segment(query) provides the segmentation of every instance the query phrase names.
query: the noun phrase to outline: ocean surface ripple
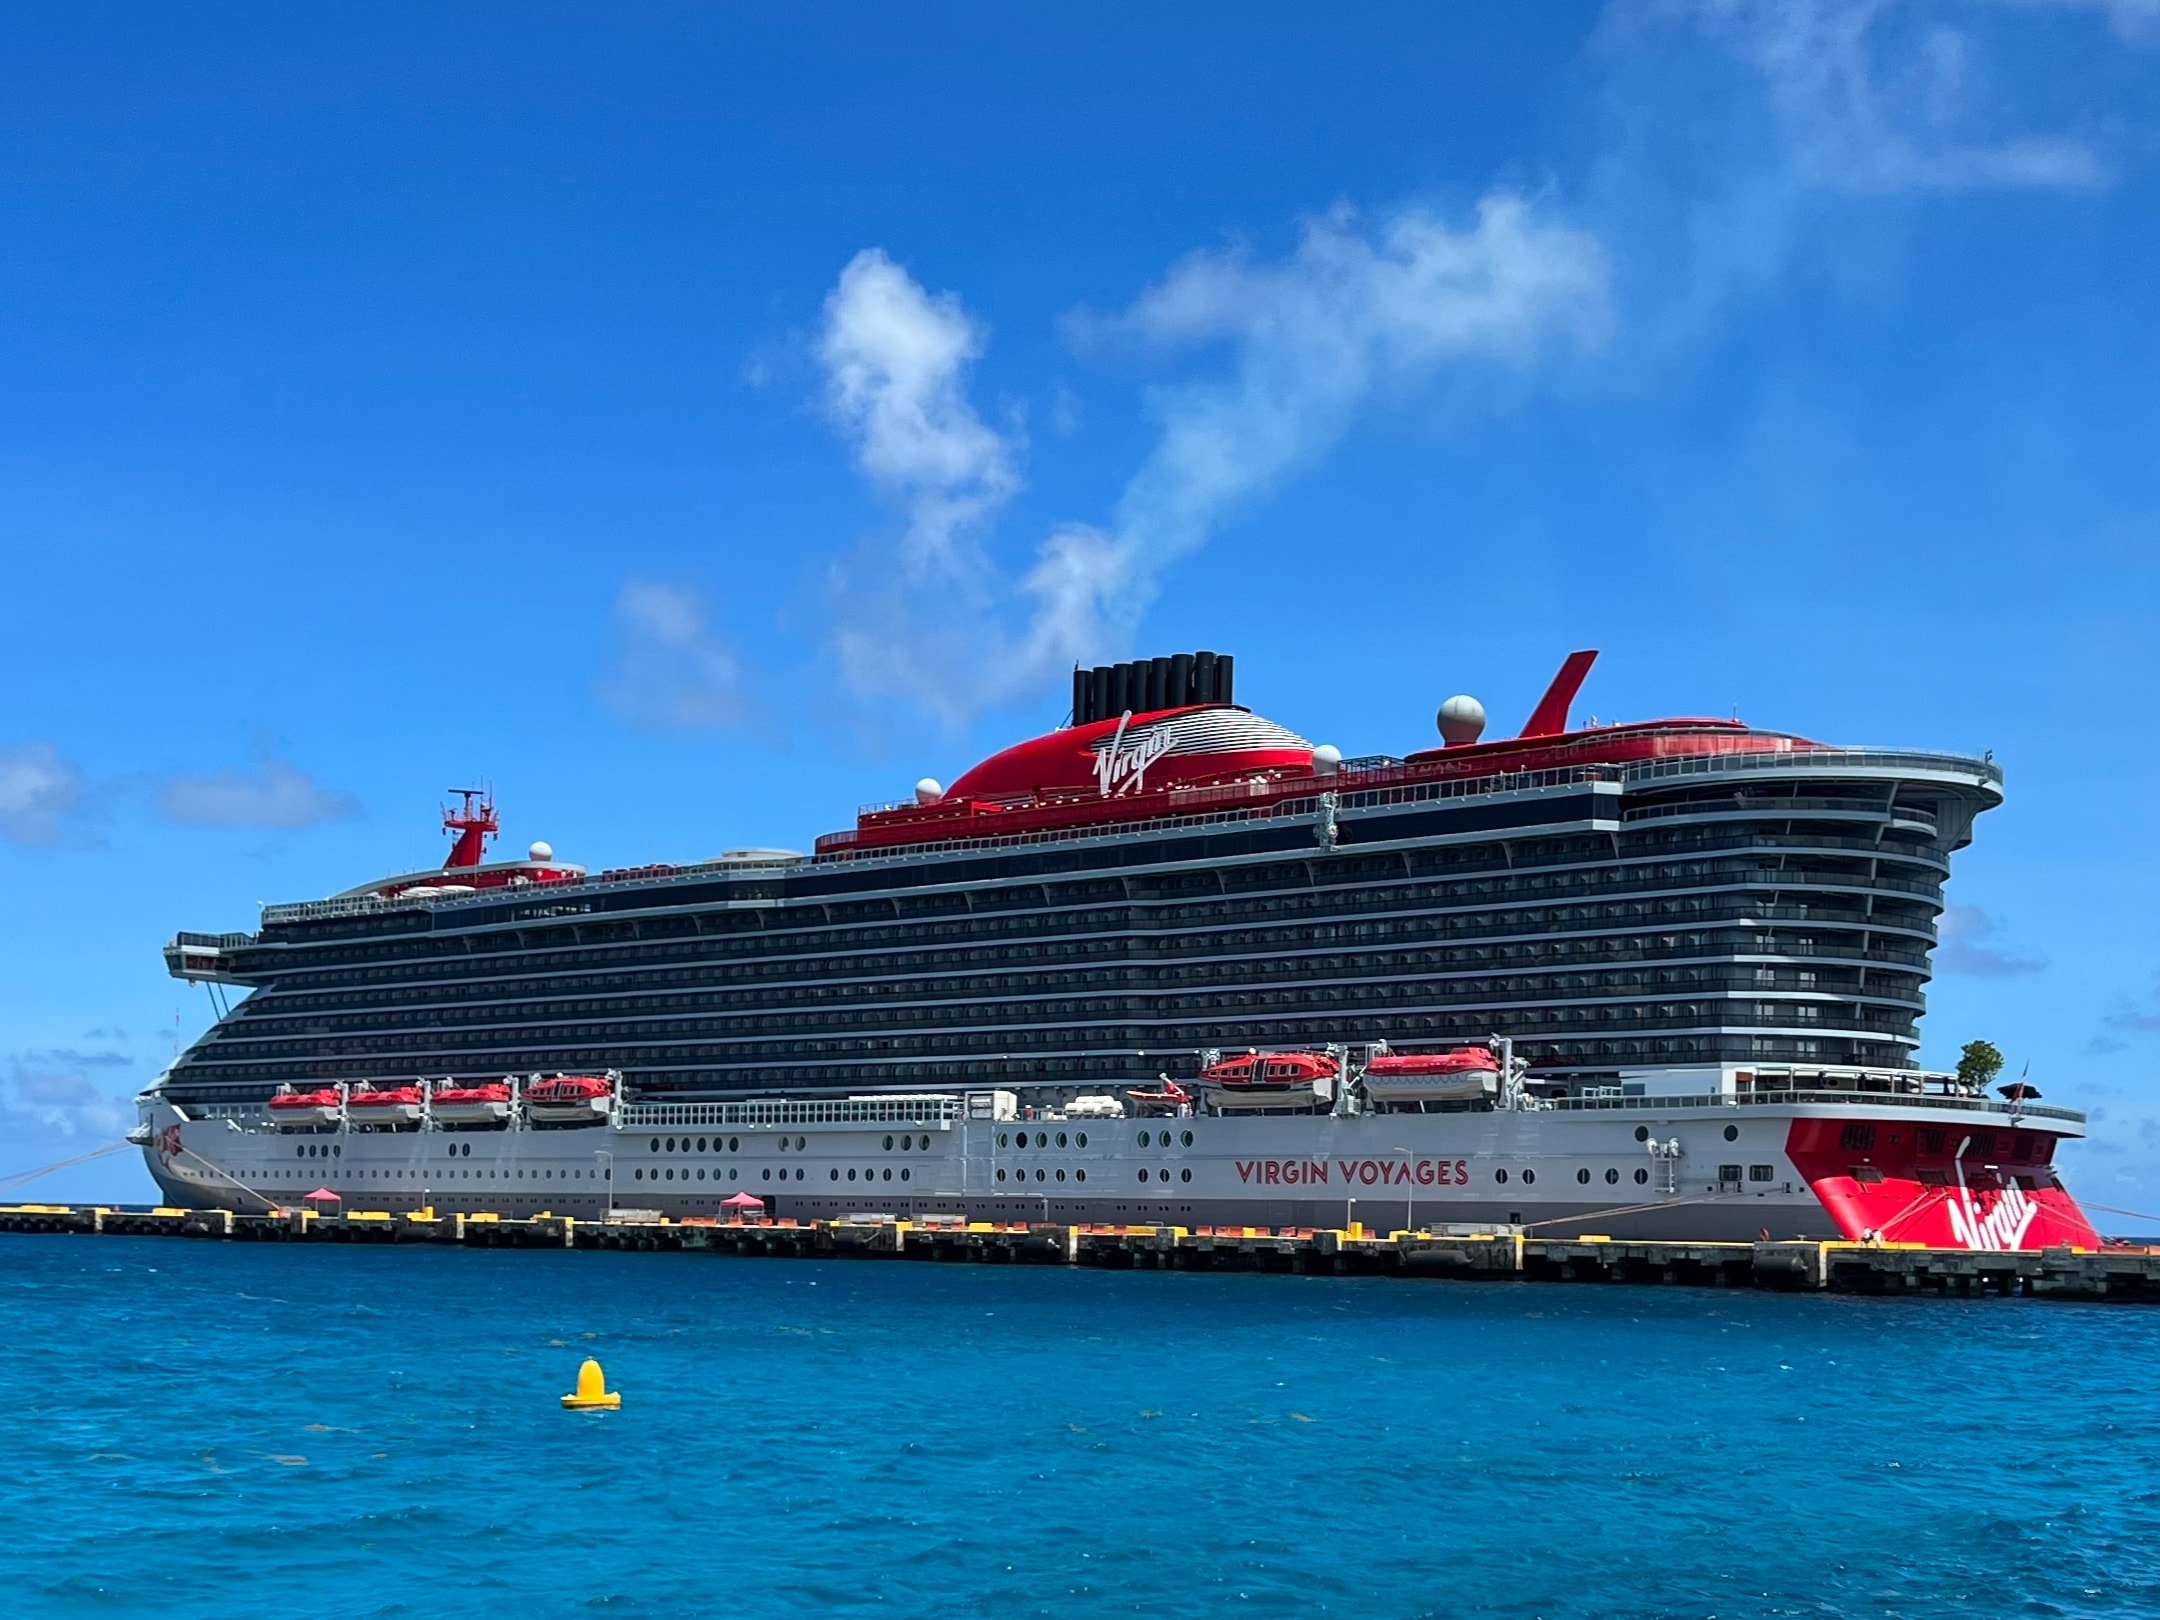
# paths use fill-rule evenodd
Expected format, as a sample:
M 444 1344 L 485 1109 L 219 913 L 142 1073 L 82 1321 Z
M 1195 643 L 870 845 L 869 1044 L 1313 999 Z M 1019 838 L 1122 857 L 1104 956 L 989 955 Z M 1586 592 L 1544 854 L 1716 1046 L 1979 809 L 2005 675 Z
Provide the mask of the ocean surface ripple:
M 14 1394 L 0 1418 L 7 1514 L 0 1583 L 14 1617 L 693 1616 L 1732 1616 L 2151 1615 L 2160 1611 L 2160 1312 L 2015 1301 L 1893 1301 L 1692 1290 L 729 1260 L 697 1256 L 301 1248 L 123 1239 L 0 1238 L 0 1299 Z M 569 1414 L 557 1405 L 589 1353 L 626 1397 L 619 1413 Z

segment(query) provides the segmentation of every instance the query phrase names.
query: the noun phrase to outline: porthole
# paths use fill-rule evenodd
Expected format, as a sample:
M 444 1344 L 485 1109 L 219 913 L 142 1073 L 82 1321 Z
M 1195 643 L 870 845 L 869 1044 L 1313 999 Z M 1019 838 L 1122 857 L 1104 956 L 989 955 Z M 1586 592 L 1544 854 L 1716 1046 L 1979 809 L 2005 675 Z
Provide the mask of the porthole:
M 919 1145 L 921 1149 L 926 1150 L 931 1146 L 931 1139 L 928 1133 L 921 1135 Z
M 883 1146 L 886 1151 L 892 1151 L 894 1147 L 894 1138 L 888 1134 L 883 1138 Z
M 1586 1185 L 1591 1181 L 1591 1172 L 1586 1168 L 1578 1169 L 1577 1178 L 1579 1183 Z
M 641 1180 L 644 1178 L 644 1171 L 641 1167 L 634 1170 L 634 1179 Z
M 900 1180 L 905 1181 L 910 1179 L 911 1173 L 908 1168 L 904 1167 L 900 1170 Z
M 1066 1171 L 1061 1168 L 1055 1172 L 1055 1179 L 1060 1182 L 1066 1181 Z
M 1075 1179 L 1080 1182 L 1085 1182 L 1086 1178 L 1086 1173 L 1085 1169 L 1075 1170 Z
M 1724 1139 L 1729 1142 L 1737 1140 L 1739 1133 L 1737 1125 L 1727 1125 L 1723 1130 Z
M 1504 1168 L 1496 1169 L 1495 1178 L 1498 1183 L 1503 1184 L 1509 1182 L 1509 1174 L 1508 1170 Z
M 1521 1173 L 1521 1179 L 1526 1184 L 1531 1184 L 1535 1182 L 1535 1172 L 1531 1169 L 1525 1168 Z
M 806 1137 L 801 1136 L 797 1136 L 795 1140 L 795 1146 L 797 1151 L 805 1150 L 807 1141 Z
M 1007 1178 L 1007 1171 L 1001 1168 L 996 1171 L 996 1180 L 1003 1183 Z
M 1639 1168 L 1634 1171 L 1634 1180 L 1639 1185 L 1647 1184 L 1650 1176 L 1646 1168 Z
M 305 1158 L 307 1152 L 307 1144 L 301 1144 L 296 1147 L 296 1156 Z
M 661 1151 L 661 1142 L 659 1138 L 653 1138 L 650 1142 L 650 1151 L 656 1154 Z
M 342 1149 L 340 1144 L 333 1144 L 331 1148 L 331 1153 L 333 1157 L 341 1157 Z
M 1138 1170 L 1138 1179 L 1143 1182 L 1150 1180 L 1150 1171 L 1144 1167 Z
M 1615 1168 L 1607 1168 L 1604 1178 L 1608 1185 L 1618 1184 L 1619 1179 L 1619 1171 Z
M 675 1179 L 676 1171 L 671 1167 L 666 1170 L 665 1174 L 665 1178 L 669 1180 Z
M 666 1151 L 670 1153 L 677 1151 L 676 1140 L 673 1136 L 666 1139 Z M 687 1147 L 687 1140 L 684 1145 Z
M 847 1179 L 852 1182 L 856 1180 L 857 1174 L 855 1168 L 850 1168 L 847 1172 Z
M 1008 1146 L 1008 1134 L 1000 1132 L 998 1136 L 997 1141 L 1000 1148 Z
M 1180 1180 L 1186 1182 L 1190 1182 L 1192 1178 L 1192 1172 L 1188 1167 L 1180 1170 Z
M 772 1179 L 772 1172 L 769 1167 L 762 1172 L 764 1179 L 768 1180 Z
M 1039 1182 L 1046 1180 L 1046 1173 L 1043 1169 L 1039 1168 L 1035 1172 L 1035 1179 Z
M 734 1152 L 739 1150 L 739 1138 L 732 1136 L 727 1139 L 727 1148 L 729 1152 Z
M 701 1137 L 696 1140 L 696 1151 L 702 1153 L 706 1151 L 708 1146 L 706 1138 Z M 717 1148 L 717 1139 L 713 1145 Z
M 797 1169 L 795 1173 L 795 1179 L 799 1181 L 805 1178 L 807 1172 L 801 1169 Z
M 1063 1148 L 1068 1145 L 1067 1133 L 1061 1131 L 1057 1134 L 1056 1141 L 1058 1147 Z
M 1151 1142 L 1150 1132 L 1143 1130 L 1138 1133 L 1137 1145 L 1142 1148 L 1148 1147 Z
M 730 1168 L 728 1172 L 728 1179 L 732 1181 L 736 1180 L 738 1176 L 738 1171 L 734 1168 Z
M 1194 1140 L 1193 1131 L 1186 1130 L 1181 1133 L 1181 1139 L 1182 1145 L 1189 1148 L 1193 1145 Z
M 1639 1125 L 1635 1128 L 1634 1137 L 1639 1142 L 1647 1142 L 1651 1133 L 1647 1126 Z
M 888 1181 L 893 1180 L 893 1170 L 887 1167 L 883 1172 L 882 1179 Z
M 837 1167 L 830 1171 L 830 1176 L 832 1180 L 837 1181 L 840 1176 L 840 1172 Z

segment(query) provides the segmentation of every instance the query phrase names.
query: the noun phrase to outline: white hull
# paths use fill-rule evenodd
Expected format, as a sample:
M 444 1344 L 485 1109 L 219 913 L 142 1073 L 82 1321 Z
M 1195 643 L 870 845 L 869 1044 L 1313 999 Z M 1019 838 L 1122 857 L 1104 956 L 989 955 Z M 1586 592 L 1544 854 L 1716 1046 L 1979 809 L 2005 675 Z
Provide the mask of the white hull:
M 983 1118 L 982 1097 L 627 1106 L 608 1129 L 280 1133 L 243 1121 L 185 1119 L 154 1095 L 146 1099 L 149 1167 L 173 1203 L 250 1209 L 296 1204 L 318 1185 L 340 1194 L 345 1210 L 417 1210 L 599 1216 L 616 1206 L 711 1218 L 729 1195 L 751 1192 L 777 1217 L 827 1220 L 854 1213 L 947 1214 L 983 1220 L 1394 1228 L 1504 1224 L 1551 1236 L 1586 1233 L 1679 1239 L 1834 1238 L 1844 1234 L 1785 1151 L 1796 1120 L 1894 1120 L 1900 1100 L 1768 1103 L 1708 1098 L 1640 1099 L 1569 1109 L 1091 1119 Z M 1963 1110 L 1945 1109 L 1925 1119 L 1955 1126 Z

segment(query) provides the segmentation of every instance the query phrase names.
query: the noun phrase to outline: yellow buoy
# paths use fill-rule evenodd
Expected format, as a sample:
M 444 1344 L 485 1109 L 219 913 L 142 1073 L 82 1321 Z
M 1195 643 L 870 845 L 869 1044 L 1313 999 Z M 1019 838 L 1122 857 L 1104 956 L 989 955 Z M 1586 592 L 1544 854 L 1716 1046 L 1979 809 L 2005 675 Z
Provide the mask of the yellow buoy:
M 580 1367 L 575 1392 L 561 1396 L 562 1407 L 573 1410 L 615 1410 L 621 1407 L 621 1393 L 606 1390 L 603 1371 L 596 1359 L 587 1358 Z

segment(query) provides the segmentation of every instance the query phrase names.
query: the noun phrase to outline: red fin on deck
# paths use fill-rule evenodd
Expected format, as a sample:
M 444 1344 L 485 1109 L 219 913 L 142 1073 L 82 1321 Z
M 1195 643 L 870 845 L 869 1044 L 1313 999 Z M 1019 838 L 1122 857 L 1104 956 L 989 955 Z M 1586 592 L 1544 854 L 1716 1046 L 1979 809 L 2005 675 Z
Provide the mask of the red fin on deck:
M 1525 738 L 1557 735 L 1568 730 L 1569 709 L 1599 653 L 1595 649 L 1572 652 L 1567 658 L 1518 736 Z

